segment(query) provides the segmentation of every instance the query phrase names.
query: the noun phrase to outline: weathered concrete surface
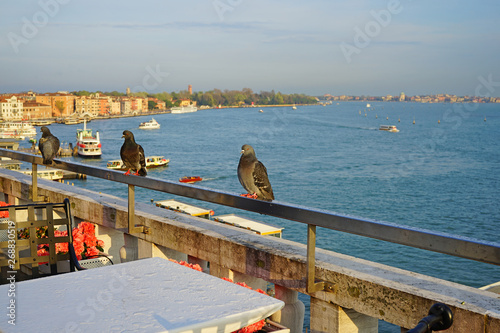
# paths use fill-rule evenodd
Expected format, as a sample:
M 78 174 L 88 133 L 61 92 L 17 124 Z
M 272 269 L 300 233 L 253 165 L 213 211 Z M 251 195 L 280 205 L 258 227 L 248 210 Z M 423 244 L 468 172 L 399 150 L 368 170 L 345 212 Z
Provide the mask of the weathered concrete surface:
M 497 294 L 359 259 L 317 248 L 316 255 L 316 278 L 336 284 L 339 290 L 335 293 L 317 292 L 312 297 L 408 328 L 417 324 L 434 302 L 441 302 L 448 304 L 454 312 L 456 322 L 448 332 L 500 332 L 500 300 Z M 219 265 L 246 274 L 261 278 L 305 294 L 305 264 L 306 246 L 283 239 L 259 236 L 247 231 L 210 221 L 179 214 L 150 205 L 136 203 L 136 223 L 152 227 L 151 235 L 141 234 L 133 235 L 142 239 Z M 67 185 L 39 180 L 38 193 L 53 202 L 60 202 L 66 197 L 70 198 L 74 216 L 125 232 L 127 227 L 127 214 L 126 189 L 123 190 L 124 199 L 88 191 Z M 28 199 L 31 179 L 14 171 L 2 170 L 0 174 L 0 191 L 14 197 Z

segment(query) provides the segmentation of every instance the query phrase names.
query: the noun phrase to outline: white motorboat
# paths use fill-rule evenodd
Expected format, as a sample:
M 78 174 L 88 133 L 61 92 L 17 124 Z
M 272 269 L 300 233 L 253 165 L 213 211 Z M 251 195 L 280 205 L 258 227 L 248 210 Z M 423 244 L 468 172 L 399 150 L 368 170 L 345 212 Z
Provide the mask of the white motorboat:
M 153 118 L 151 120 L 146 122 L 142 122 L 139 126 L 139 129 L 159 129 L 161 125 Z
M 379 127 L 379 131 L 380 130 L 392 132 L 399 132 L 399 130 L 395 127 L 397 126 L 391 125 L 382 125 Z

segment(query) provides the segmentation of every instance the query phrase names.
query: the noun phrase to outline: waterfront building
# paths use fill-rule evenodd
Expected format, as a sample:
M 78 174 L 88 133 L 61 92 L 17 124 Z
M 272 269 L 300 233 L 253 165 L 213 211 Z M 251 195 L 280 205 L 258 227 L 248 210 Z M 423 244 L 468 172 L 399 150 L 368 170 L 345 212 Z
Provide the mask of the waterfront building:
M 403 92 L 400 93 L 399 101 L 401 102 L 406 100 L 405 93 Z
M 24 118 L 29 119 L 47 119 L 52 117 L 52 109 L 50 105 L 42 104 L 43 103 L 31 102 L 28 101 L 23 103 L 23 108 Z
M 131 114 L 132 112 L 131 106 L 131 102 L 129 98 L 123 98 L 120 100 L 120 104 L 121 114 Z
M 147 111 L 147 98 L 133 97 L 130 98 L 131 108 L 131 112 L 135 114 L 139 114 L 144 112 Z
M 179 105 L 180 107 L 191 106 L 196 106 L 196 101 L 192 101 L 189 99 L 180 99 L 180 103 Z
M 14 95 L 13 95 L 9 97 L 0 98 L 0 117 L 5 121 L 23 120 L 23 101 L 19 99 Z
M 75 100 L 75 113 L 82 116 L 87 115 L 93 117 L 97 116 L 99 114 L 100 106 L 99 99 L 95 98 L 96 97 L 92 94 L 89 96 L 77 96 Z
M 36 95 L 36 102 L 39 103 L 49 105 L 51 106 L 52 113 L 51 117 L 67 117 L 71 115 L 75 112 L 75 102 L 76 96 L 73 95 L 66 92 L 59 92 L 55 93 L 47 93 Z
M 110 108 L 109 110 L 110 114 L 115 115 L 119 115 L 121 112 L 121 104 L 119 99 L 110 99 L 110 103 L 109 104 Z
M 163 101 L 156 98 L 149 98 L 148 100 L 156 103 L 156 105 L 155 109 L 158 110 L 165 110 L 166 108 L 166 103 Z
M 107 96 L 103 95 L 98 97 L 99 106 L 98 110 L 98 114 L 102 116 L 103 115 L 108 115 L 110 112 L 110 106 L 111 98 Z

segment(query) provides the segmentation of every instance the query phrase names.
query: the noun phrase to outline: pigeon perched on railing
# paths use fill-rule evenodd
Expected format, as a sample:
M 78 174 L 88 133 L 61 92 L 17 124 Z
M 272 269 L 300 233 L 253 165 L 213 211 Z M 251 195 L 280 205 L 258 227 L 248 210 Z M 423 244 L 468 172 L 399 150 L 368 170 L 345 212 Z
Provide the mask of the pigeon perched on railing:
M 146 176 L 147 172 L 144 151 L 141 145 L 137 144 L 135 141 L 133 133 L 125 129 L 122 136 L 125 140 L 121 148 L 120 153 L 121 158 L 128 171 L 124 175 L 129 175 L 133 171 L 134 171 L 133 175 Z
M 58 154 L 60 146 L 60 142 L 58 138 L 51 134 L 50 130 L 46 127 L 42 125 L 41 129 L 42 136 L 39 141 L 39 146 L 38 146 L 43 158 L 43 164 L 49 165 L 53 165 L 53 158 Z
M 268 201 L 274 200 L 274 195 L 268 176 L 266 168 L 256 157 L 253 147 L 249 145 L 243 145 L 241 153 L 242 155 L 239 162 L 237 172 L 238 170 L 238 177 L 241 184 L 249 194 L 242 194 L 242 196 Z

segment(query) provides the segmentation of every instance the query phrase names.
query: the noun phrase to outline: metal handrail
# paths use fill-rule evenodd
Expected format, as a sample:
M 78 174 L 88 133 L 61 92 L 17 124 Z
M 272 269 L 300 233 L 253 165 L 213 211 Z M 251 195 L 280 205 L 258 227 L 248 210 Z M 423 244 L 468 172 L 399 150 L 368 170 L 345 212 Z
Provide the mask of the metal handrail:
M 148 189 L 186 197 L 250 211 L 316 226 L 408 246 L 496 265 L 500 265 L 500 244 L 491 242 L 417 228 L 399 225 L 392 223 L 373 220 L 341 214 L 334 212 L 274 201 L 270 202 L 243 197 L 237 194 L 190 185 L 149 177 L 126 176 L 122 172 L 56 159 L 53 167 L 117 182 Z M 0 155 L 14 159 L 34 164 L 42 164 L 42 157 L 34 155 L 0 148 Z

